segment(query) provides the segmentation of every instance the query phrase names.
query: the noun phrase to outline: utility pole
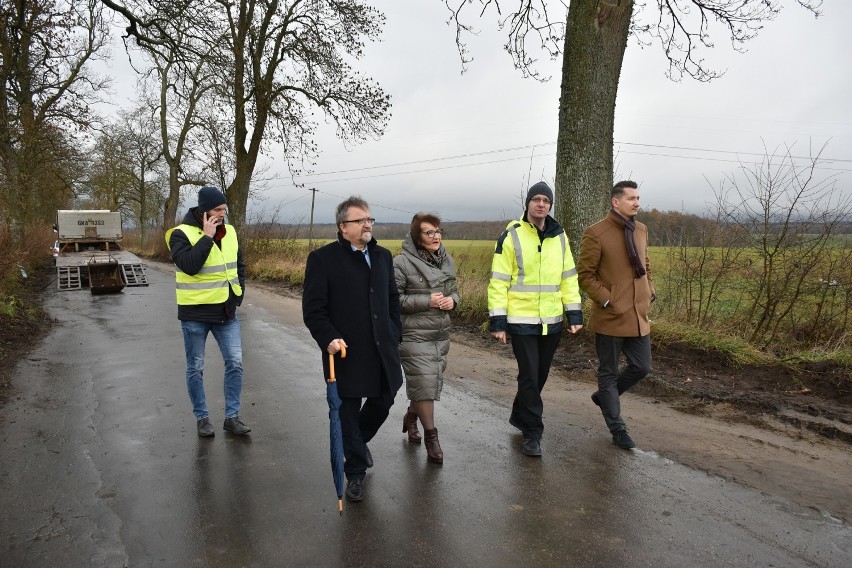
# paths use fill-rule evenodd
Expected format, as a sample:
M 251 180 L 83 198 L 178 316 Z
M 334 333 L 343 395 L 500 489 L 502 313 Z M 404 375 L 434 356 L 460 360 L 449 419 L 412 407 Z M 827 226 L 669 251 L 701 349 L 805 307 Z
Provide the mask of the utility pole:
M 309 236 L 309 250 L 313 250 L 313 227 L 314 215 L 315 195 L 318 190 L 314 188 L 311 188 L 308 190 L 312 192 L 312 198 L 310 219 Z

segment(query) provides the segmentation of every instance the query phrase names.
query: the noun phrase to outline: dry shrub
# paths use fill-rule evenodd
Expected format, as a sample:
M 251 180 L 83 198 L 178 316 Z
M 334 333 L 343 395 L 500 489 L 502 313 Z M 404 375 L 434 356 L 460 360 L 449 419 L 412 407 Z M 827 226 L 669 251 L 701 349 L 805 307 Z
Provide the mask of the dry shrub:
M 493 253 L 492 248 L 452 247 L 456 250 L 450 250 L 456 265 L 457 271 L 457 285 L 461 302 L 454 316 L 465 322 L 477 324 L 487 320 L 488 309 L 487 304 L 487 289 L 490 277 L 491 263 Z
M 164 260 L 169 260 L 170 256 L 167 245 L 164 238 L 164 232 L 162 229 L 150 230 L 146 233 L 144 242 L 142 242 L 139 230 L 136 229 L 123 232 L 122 247 L 142 257 L 153 258 Z
M 250 263 L 247 263 L 247 275 L 251 278 L 261 280 L 268 280 L 281 281 L 291 285 L 301 285 L 304 279 L 305 263 L 306 258 L 290 258 L 271 255 L 263 258 L 257 258 Z
M 38 296 L 43 288 L 44 272 L 51 268 L 52 256 L 50 249 L 54 240 L 51 228 L 40 225 L 31 225 L 14 232 L 10 231 L 7 225 L 0 225 L 0 401 L 8 391 L 8 362 L 12 360 L 15 352 L 28 346 L 47 328 L 48 318 L 40 306 Z
M 11 230 L 8 225 L 2 224 L 0 228 L 0 295 L 5 296 L 15 293 L 23 281 L 22 271 L 29 274 L 52 263 L 51 247 L 55 238 L 51 228 L 43 225 L 27 225 L 16 231 Z

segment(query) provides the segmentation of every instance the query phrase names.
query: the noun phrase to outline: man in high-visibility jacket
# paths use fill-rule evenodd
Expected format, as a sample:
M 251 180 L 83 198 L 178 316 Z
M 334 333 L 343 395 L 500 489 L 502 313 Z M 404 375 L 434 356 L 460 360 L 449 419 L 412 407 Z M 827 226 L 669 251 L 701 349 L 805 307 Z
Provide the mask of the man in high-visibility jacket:
M 215 187 L 202 187 L 198 194 L 198 205 L 187 212 L 181 224 L 167 231 L 165 236 L 176 270 L 176 295 L 186 354 L 186 382 L 197 425 L 198 435 L 204 437 L 214 436 L 214 430 L 209 418 L 203 382 L 206 337 L 211 333 L 217 342 L 224 361 L 225 430 L 242 436 L 252 430 L 239 417 L 243 373 L 240 325 L 235 311 L 243 299 L 245 272 L 242 256 L 234 227 L 224 222 L 227 206 L 224 194 Z
M 563 314 L 567 316 L 569 332 L 576 333 L 582 328 L 583 320 L 577 273 L 567 236 L 561 225 L 549 215 L 553 201 L 553 192 L 545 182 L 538 182 L 528 190 L 524 213 L 518 221 L 511 222 L 498 238 L 492 264 L 492 272 L 488 290 L 488 304 L 491 335 L 505 345 L 509 334 L 518 366 L 518 387 L 509 422 L 523 433 L 522 451 L 529 456 L 542 456 L 541 441 L 543 430 L 543 404 L 541 396 L 563 328 Z

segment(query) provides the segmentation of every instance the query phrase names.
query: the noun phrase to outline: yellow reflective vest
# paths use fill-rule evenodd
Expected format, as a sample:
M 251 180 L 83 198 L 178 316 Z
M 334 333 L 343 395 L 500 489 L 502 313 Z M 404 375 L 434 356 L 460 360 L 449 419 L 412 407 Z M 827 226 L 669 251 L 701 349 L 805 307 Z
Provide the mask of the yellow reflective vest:
M 237 273 L 238 243 L 235 228 L 226 224 L 226 233 L 220 242 L 221 246 L 213 245 L 201 270 L 195 275 L 186 274 L 176 266 L 176 293 L 178 305 L 221 304 L 229 299 L 229 286 L 236 296 L 242 296 L 242 290 Z M 165 237 L 168 246 L 173 231 L 181 230 L 193 247 L 204 234 L 200 227 L 186 224 L 182 224 L 167 231 Z
M 507 331 L 518 334 L 547 334 L 561 331 L 564 311 L 568 313 L 570 324 L 582 324 L 582 310 L 577 273 L 565 230 L 549 216 L 541 239 L 537 228 L 522 216 L 520 220 L 511 222 L 499 237 L 492 262 L 492 271 L 488 289 L 488 306 L 491 331 Z

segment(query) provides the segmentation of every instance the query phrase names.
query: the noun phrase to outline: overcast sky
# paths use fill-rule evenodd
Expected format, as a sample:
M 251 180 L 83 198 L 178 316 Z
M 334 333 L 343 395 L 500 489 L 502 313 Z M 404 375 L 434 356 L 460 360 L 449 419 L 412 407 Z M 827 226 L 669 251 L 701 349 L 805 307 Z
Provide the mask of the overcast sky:
M 468 52 L 474 59 L 463 76 L 446 10 L 439 0 L 382 0 L 374 2 L 387 16 L 382 42 L 369 46 L 358 68 L 378 81 L 392 99 L 392 115 L 384 138 L 347 149 L 328 130 L 320 138 L 321 155 L 312 175 L 298 178 L 306 187 L 295 187 L 287 173 L 270 166 L 262 202 L 253 204 L 254 211 L 280 209 L 279 218 L 286 222 L 307 222 L 310 216 L 311 188 L 317 188 L 315 222 L 330 222 L 337 203 L 350 194 L 359 194 L 371 203 L 373 216 L 380 221 L 409 222 L 412 213 L 423 210 L 436 211 L 446 220 L 489 220 L 515 218 L 520 211 L 519 197 L 529 184 L 543 179 L 553 186 L 561 62 L 542 61 L 539 69 L 553 78 L 546 84 L 523 78 L 502 48 L 505 40 L 490 18 L 477 23 L 481 33 L 469 39 Z M 721 28 L 714 28 L 715 49 L 703 52 L 710 65 L 727 73 L 709 84 L 687 79 L 677 83 L 665 78 L 666 62 L 658 45 L 641 46 L 631 38 L 625 57 L 616 108 L 616 179 L 629 178 L 639 182 L 643 208 L 704 212 L 723 176 L 737 171 L 739 161 L 757 160 L 764 151 L 792 146 L 793 155 L 808 156 L 827 144 L 822 156 L 842 161 L 825 162 L 820 176 L 834 176 L 841 190 L 849 192 L 852 179 L 852 74 L 849 70 L 848 22 L 852 21 L 852 2 L 826 0 L 818 20 L 792 2 L 740 54 L 732 50 Z

